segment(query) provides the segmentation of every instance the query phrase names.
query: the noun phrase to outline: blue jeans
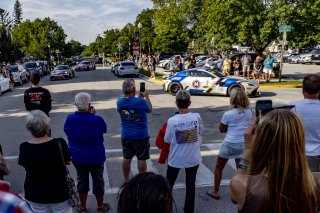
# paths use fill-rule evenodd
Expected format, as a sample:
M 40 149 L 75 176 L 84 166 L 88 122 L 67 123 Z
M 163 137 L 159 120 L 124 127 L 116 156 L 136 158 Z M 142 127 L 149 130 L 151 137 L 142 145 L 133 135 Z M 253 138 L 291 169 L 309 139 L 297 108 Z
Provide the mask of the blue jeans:
M 196 176 L 199 165 L 196 165 L 196 166 L 188 168 L 185 168 L 186 176 L 186 192 L 184 208 L 184 212 L 187 213 L 194 213 L 195 193 L 195 188 Z M 171 191 L 173 187 L 177 178 L 180 168 L 178 168 L 172 167 L 168 165 L 168 167 L 166 177 L 168 179 L 171 189 Z

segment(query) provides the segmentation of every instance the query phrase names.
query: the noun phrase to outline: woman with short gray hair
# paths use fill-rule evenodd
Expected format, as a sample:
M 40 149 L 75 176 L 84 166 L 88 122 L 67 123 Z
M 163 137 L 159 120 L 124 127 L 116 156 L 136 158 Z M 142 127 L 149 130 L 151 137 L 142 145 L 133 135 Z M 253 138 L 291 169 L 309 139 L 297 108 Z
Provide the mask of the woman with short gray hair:
M 164 141 L 170 145 L 170 150 L 168 160 L 168 167 L 166 176 L 169 181 L 172 190 L 180 170 L 184 168 L 186 172 L 186 195 L 184 207 L 184 212 L 189 213 L 194 213 L 195 191 L 195 184 L 198 167 L 202 160 L 200 150 L 200 145 L 202 141 L 203 123 L 199 114 L 189 112 L 189 107 L 191 103 L 189 91 L 181 90 L 176 94 L 176 103 L 179 113 L 169 119 L 167 123 L 167 128 L 165 134 Z
M 78 110 L 81 111 L 88 109 L 90 106 L 91 99 L 91 95 L 89 93 L 83 92 L 79 92 L 81 93 L 76 94 L 75 99 L 75 104 Z
M 210 190 L 206 193 L 210 196 L 215 199 L 219 199 L 219 193 L 220 185 L 222 177 L 222 172 L 226 164 L 230 158 L 235 160 L 237 169 L 241 158 L 244 147 L 244 133 L 250 123 L 252 119 L 252 111 L 250 107 L 250 103 L 247 95 L 245 91 L 241 88 L 235 88 L 231 90 L 230 101 L 230 107 L 229 111 L 225 112 L 222 117 L 219 129 L 221 133 L 226 133 L 226 136 L 220 149 L 216 163 L 214 175 L 214 190 Z
M 43 112 L 39 110 L 33 110 L 26 116 L 26 128 L 31 134 L 31 139 L 24 143 L 20 144 L 20 150 L 18 164 L 24 167 L 26 171 L 26 176 L 24 186 L 25 196 L 34 213 L 41 212 L 61 212 L 72 213 L 72 209 L 69 203 L 69 198 L 68 187 L 66 181 L 65 167 L 64 162 L 69 163 L 71 160 L 71 155 L 65 140 L 62 138 L 57 139 L 49 137 L 48 134 L 50 131 L 50 118 Z

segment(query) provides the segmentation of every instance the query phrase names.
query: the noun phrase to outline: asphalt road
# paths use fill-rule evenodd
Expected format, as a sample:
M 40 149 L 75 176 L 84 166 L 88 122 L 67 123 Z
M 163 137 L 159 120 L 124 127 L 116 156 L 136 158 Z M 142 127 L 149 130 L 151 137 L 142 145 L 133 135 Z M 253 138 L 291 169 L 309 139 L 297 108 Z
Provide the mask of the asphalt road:
M 96 113 L 104 118 L 108 126 L 108 132 L 105 136 L 105 145 L 107 153 L 107 158 L 105 176 L 106 201 L 110 203 L 112 207 L 111 212 L 116 212 L 116 203 L 118 190 L 122 183 L 121 161 L 122 157 L 120 138 L 120 120 L 116 108 L 116 99 L 122 95 L 121 85 L 124 78 L 119 79 L 112 74 L 109 69 L 98 69 L 94 71 L 78 72 L 74 79 L 51 82 L 47 76 L 42 79 L 41 84 L 50 90 L 53 98 L 53 109 L 51 113 L 53 137 L 66 137 L 63 131 L 63 125 L 68 114 L 76 111 L 74 104 L 74 95 L 82 90 L 92 94 L 92 104 L 97 109 Z M 234 161 L 230 160 L 224 171 L 221 192 L 221 199 L 217 201 L 206 195 L 206 191 L 213 187 L 213 173 L 216 159 L 224 134 L 219 133 L 218 126 L 223 113 L 228 110 L 229 98 L 221 96 L 192 96 L 192 102 L 190 110 L 194 112 L 199 112 L 203 120 L 205 128 L 203 142 L 201 149 L 203 161 L 198 170 L 196 200 L 196 212 L 202 213 L 223 212 L 237 212 L 235 205 L 231 203 L 228 195 L 230 178 L 236 173 Z M 14 192 L 24 195 L 23 185 L 25 174 L 24 169 L 16 164 L 19 152 L 19 144 L 31 138 L 24 126 L 26 113 L 23 102 L 23 91 L 31 85 L 24 84 L 13 91 L 4 93 L 0 98 L 0 142 L 3 147 L 5 157 L 12 170 L 12 174 L 4 179 L 11 182 Z M 149 92 L 154 109 L 153 113 L 148 116 L 149 131 L 151 146 L 151 158 L 148 162 L 148 170 L 165 175 L 166 166 L 157 163 L 159 152 L 154 143 L 158 132 L 162 125 L 177 110 L 175 106 L 175 97 L 164 93 L 161 86 L 150 82 L 146 82 L 146 88 Z M 272 99 L 275 105 L 282 105 L 302 98 L 301 89 L 263 89 L 261 97 L 250 99 L 253 108 L 257 99 Z M 183 212 L 184 194 L 184 171 L 181 171 L 176 183 L 174 194 L 177 212 Z M 88 199 L 88 208 L 92 213 L 96 207 L 95 200 L 91 193 Z M 137 174 L 136 161 L 133 161 L 131 172 Z M 76 178 L 74 167 L 70 166 L 72 176 Z M 137 86 L 142 79 L 136 78 Z

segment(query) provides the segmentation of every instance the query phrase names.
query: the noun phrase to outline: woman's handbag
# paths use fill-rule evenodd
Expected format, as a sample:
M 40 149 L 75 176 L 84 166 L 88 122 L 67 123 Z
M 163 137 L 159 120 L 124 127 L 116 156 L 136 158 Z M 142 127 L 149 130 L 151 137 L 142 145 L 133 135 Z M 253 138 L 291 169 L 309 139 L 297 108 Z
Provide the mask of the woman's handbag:
M 65 163 L 64 159 L 60 140 L 58 138 L 58 143 L 63 164 L 64 164 L 66 176 L 66 181 L 69 193 L 69 199 L 70 205 L 71 207 L 75 207 L 79 206 L 79 199 L 78 194 L 76 188 L 75 182 L 71 176 L 69 171 Z

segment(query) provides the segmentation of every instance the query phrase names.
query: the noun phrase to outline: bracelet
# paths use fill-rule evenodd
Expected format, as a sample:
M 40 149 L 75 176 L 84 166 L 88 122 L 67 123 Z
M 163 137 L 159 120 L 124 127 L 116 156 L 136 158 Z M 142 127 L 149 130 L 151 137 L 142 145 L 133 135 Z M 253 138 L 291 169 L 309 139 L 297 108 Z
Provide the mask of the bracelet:
M 248 160 L 242 158 L 239 164 L 239 169 L 246 170 L 247 170 L 248 166 L 248 162 L 249 164 Z

